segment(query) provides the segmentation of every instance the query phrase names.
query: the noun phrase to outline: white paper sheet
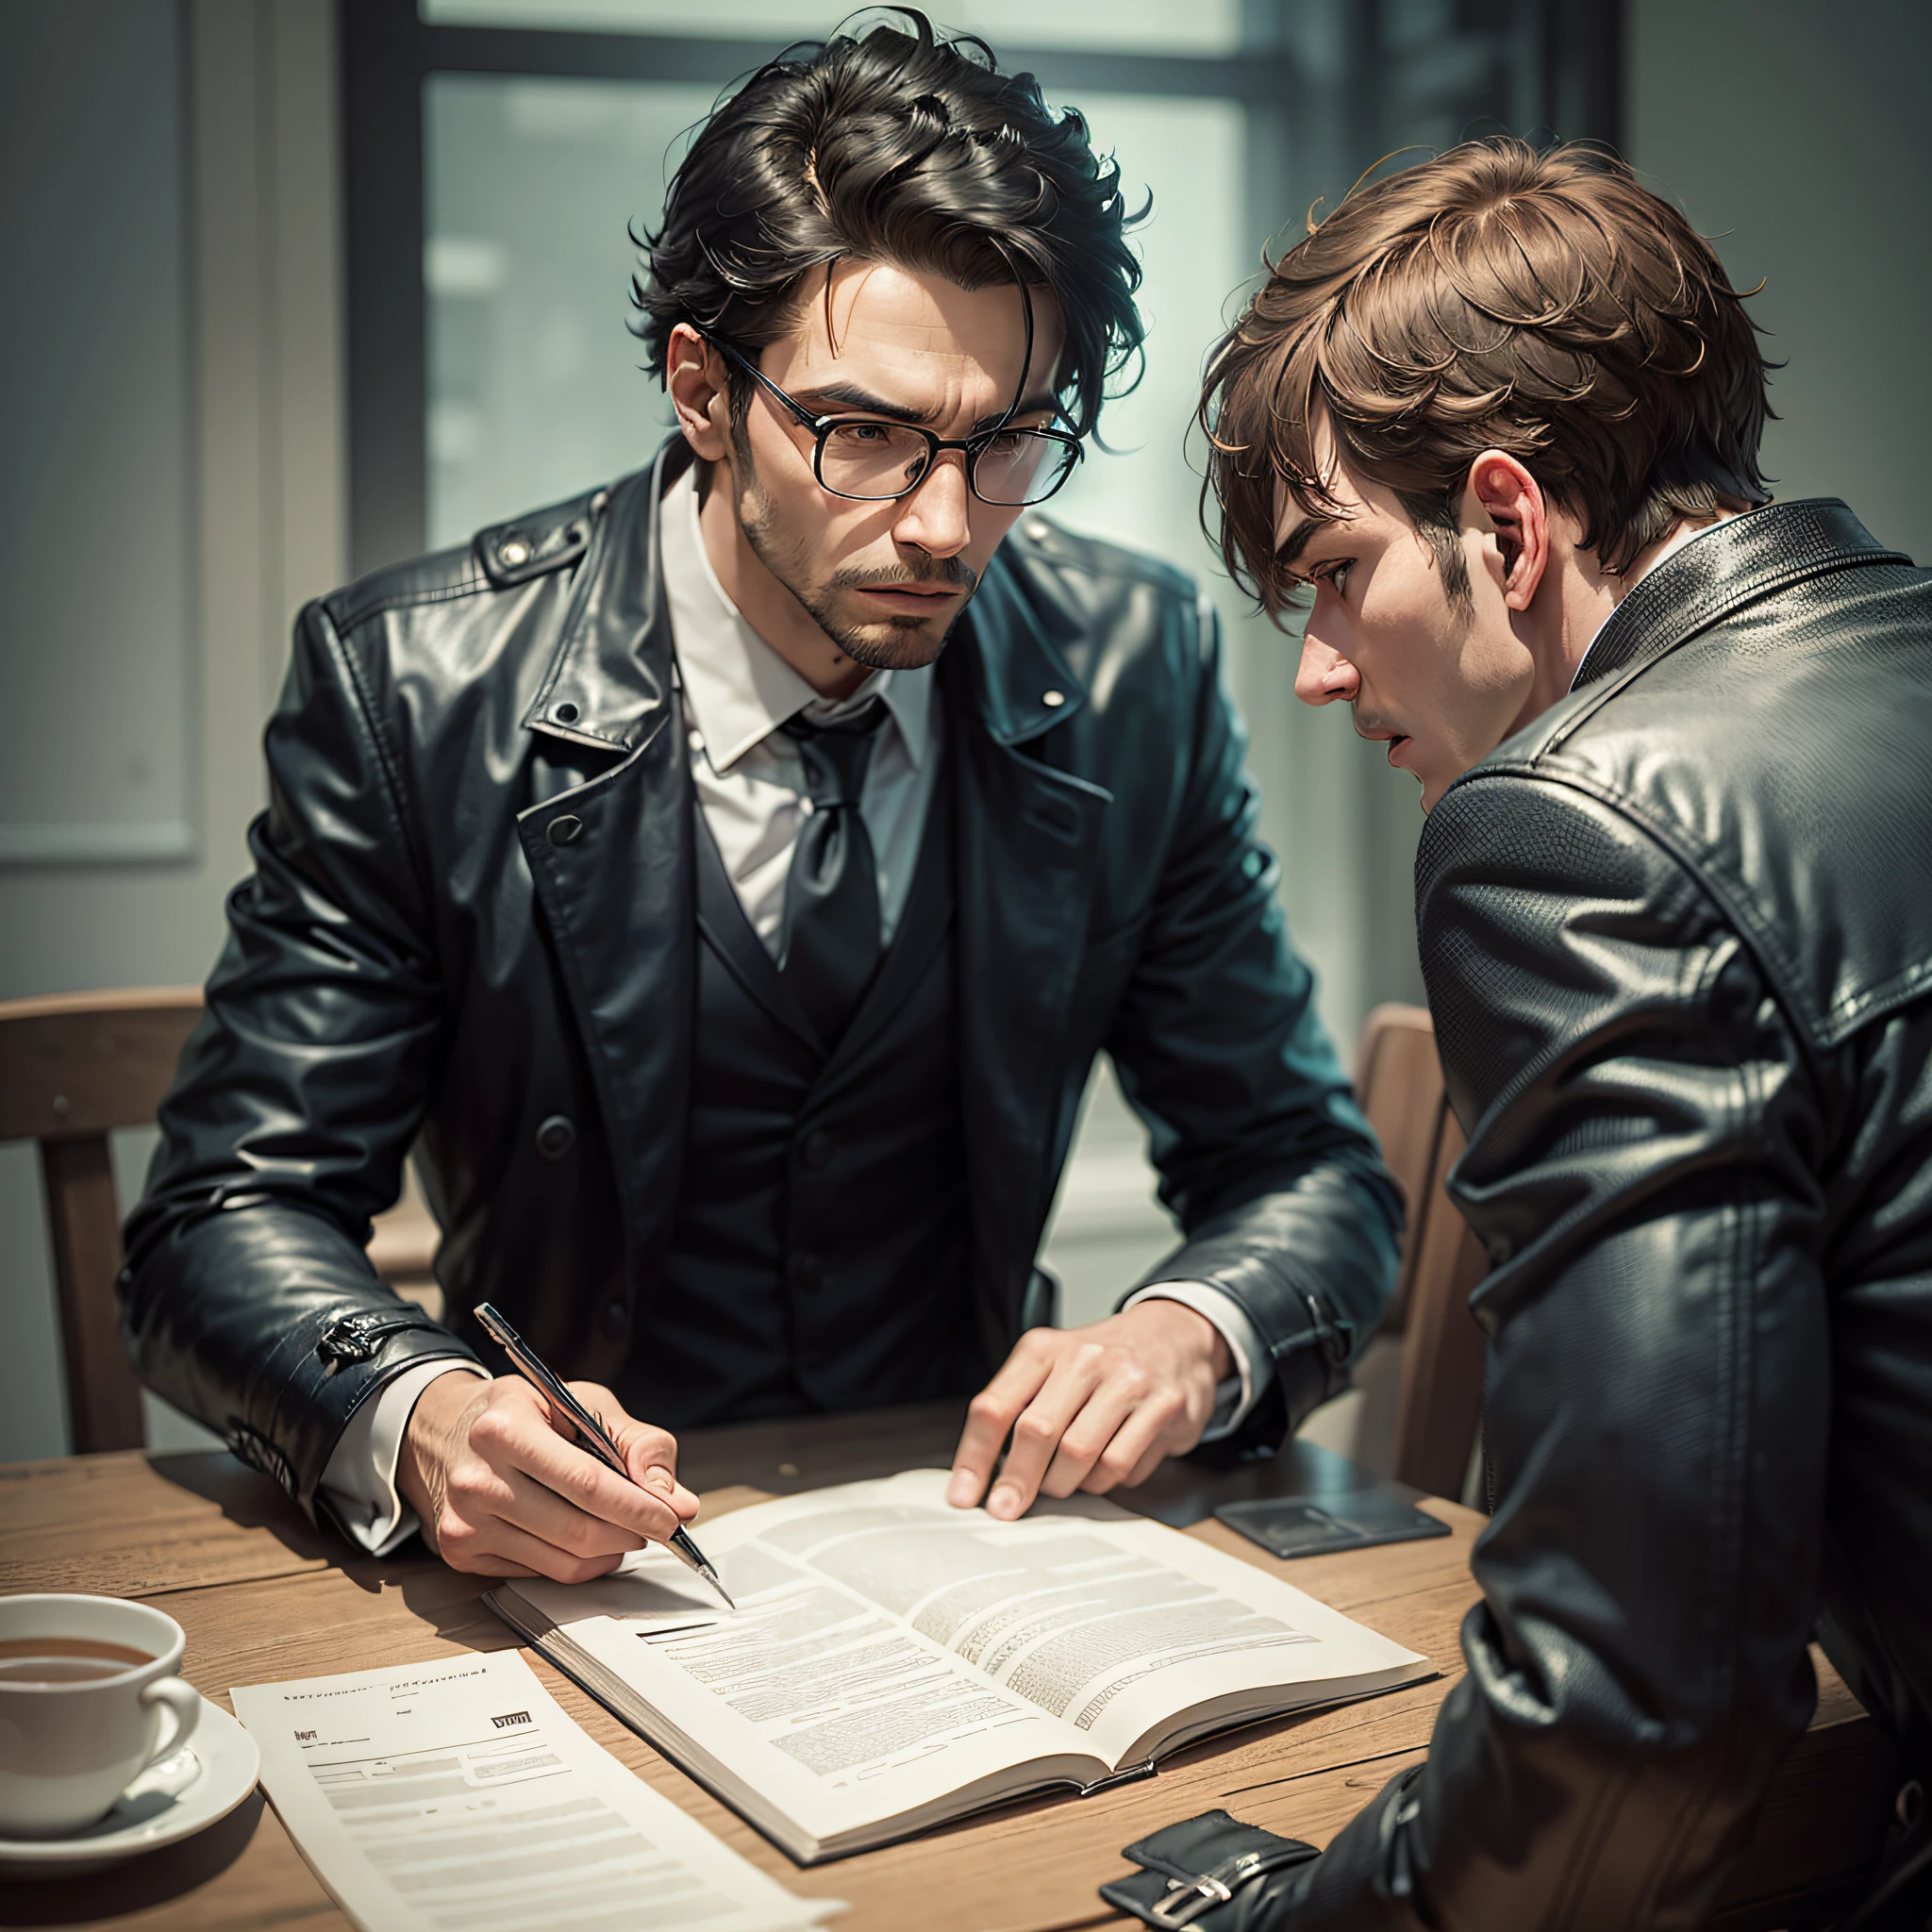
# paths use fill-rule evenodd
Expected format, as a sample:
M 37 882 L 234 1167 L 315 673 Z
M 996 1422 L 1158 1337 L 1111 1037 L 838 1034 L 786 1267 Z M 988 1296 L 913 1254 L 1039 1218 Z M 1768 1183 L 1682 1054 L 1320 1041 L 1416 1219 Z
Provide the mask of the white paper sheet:
M 609 1932 L 695 1927 L 705 1932 L 801 1932 L 843 1907 L 791 1894 L 605 1752 L 566 1715 L 516 1652 L 469 1655 L 433 1663 L 233 1689 L 234 1709 L 262 1750 L 262 1781 L 283 1822 L 327 1890 L 363 1932 Z

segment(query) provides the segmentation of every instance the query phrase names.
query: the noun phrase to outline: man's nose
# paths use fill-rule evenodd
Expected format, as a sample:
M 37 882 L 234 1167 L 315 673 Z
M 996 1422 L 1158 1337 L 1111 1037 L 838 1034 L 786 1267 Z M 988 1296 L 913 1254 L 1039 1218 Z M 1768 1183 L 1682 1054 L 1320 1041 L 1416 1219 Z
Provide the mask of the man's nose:
M 893 533 L 899 541 L 939 558 L 955 556 L 966 548 L 970 541 L 970 498 L 963 452 L 946 451 L 939 457 L 908 495 L 903 499 Z
M 1336 701 L 1353 701 L 1358 693 L 1359 680 L 1355 665 L 1313 635 L 1305 634 L 1295 683 L 1295 695 L 1303 702 L 1316 707 Z

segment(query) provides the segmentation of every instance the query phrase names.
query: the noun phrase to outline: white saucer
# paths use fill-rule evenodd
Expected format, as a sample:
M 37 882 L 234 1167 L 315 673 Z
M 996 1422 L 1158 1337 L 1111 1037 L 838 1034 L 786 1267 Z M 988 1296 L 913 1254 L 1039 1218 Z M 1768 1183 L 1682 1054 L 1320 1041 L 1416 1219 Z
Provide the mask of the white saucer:
M 105 1818 L 75 1836 L 46 1840 L 0 1839 L 0 1874 L 14 1882 L 57 1880 L 81 1876 L 192 1836 L 226 1816 L 249 1795 L 259 1774 L 259 1752 L 254 1740 L 236 1719 L 205 1698 L 192 1739 L 180 1751 L 150 1767 L 124 1792 Z

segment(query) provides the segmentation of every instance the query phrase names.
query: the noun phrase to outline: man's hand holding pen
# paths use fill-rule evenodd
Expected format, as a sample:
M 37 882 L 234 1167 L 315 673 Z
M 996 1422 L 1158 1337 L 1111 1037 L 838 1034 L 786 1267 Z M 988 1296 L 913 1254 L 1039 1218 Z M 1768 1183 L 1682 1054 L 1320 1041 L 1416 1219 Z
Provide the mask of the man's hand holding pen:
M 631 1473 L 627 1482 L 576 1442 L 575 1426 L 529 1383 L 513 1374 L 487 1382 L 467 1372 L 453 1372 L 432 1381 L 415 1403 L 397 1466 L 397 1489 L 419 1516 L 425 1539 L 452 1568 L 494 1577 L 540 1575 L 572 1584 L 608 1573 L 627 1553 L 665 1539 L 698 1515 L 699 1498 L 676 1481 L 677 1442 L 670 1434 L 626 1415 L 608 1390 L 588 1382 L 569 1385 L 578 1399 L 602 1418 Z

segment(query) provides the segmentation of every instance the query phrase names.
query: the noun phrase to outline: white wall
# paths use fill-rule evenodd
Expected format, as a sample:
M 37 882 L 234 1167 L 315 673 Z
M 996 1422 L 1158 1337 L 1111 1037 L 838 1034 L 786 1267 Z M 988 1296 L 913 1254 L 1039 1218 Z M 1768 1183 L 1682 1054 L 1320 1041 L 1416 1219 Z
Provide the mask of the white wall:
M 35 497 L 31 515 L 0 517 L 0 692 L 14 720 L 30 697 L 65 770 L 140 756 L 108 734 L 129 726 L 125 698 L 164 668 L 172 683 L 145 708 L 158 773 L 180 741 L 193 856 L 165 863 L 0 864 L 0 998 L 64 990 L 201 981 L 220 946 L 224 895 L 245 870 L 244 827 L 262 801 L 259 729 L 279 680 L 292 611 L 343 575 L 343 452 L 333 22 L 325 0 L 74 0 L 10 12 L 0 107 L 4 158 L 10 308 L 28 291 L 42 353 L 0 362 L 0 440 Z M 0 1458 L 59 1453 L 66 1443 L 35 1155 L 28 1145 L 0 1149 Z M 117 1150 L 124 1181 L 139 1170 L 139 1146 Z M 91 788 L 68 786 L 67 810 L 84 808 Z

